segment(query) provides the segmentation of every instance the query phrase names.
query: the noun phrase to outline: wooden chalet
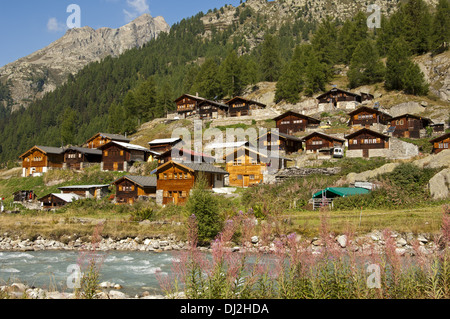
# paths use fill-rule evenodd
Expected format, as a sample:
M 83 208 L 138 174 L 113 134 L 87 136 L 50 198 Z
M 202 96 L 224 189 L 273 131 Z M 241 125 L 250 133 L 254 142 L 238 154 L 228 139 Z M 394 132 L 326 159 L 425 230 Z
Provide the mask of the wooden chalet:
M 109 192 L 109 185 L 74 185 L 70 186 L 66 186 L 57 188 L 61 191 L 62 194 L 75 194 L 81 197 L 86 198 L 91 198 L 100 199 L 106 196 Z
M 349 135 L 345 137 L 348 141 L 348 153 L 354 151 L 359 151 L 362 157 L 367 158 L 371 157 L 370 150 L 378 150 L 389 149 L 389 141 L 390 137 L 380 133 L 371 130 L 366 128 L 360 130 Z M 375 151 L 372 153 L 379 154 L 383 154 Z
M 125 136 L 117 134 L 103 133 L 98 133 L 95 135 L 87 140 L 83 147 L 85 147 L 93 149 L 98 148 L 101 146 L 105 145 L 112 141 L 116 141 L 120 142 L 129 143 L 131 140 Z
M 287 154 L 295 153 L 303 150 L 303 141 L 302 139 L 288 134 L 272 132 L 268 132 L 257 139 L 258 144 L 260 149 L 264 149 L 270 151 L 274 151 L 283 152 Z
M 243 146 L 224 156 L 224 159 L 226 163 L 226 169 L 229 174 L 229 186 L 238 187 L 248 187 L 254 185 L 259 184 L 264 182 L 264 175 L 270 173 L 272 174 L 285 167 L 287 163 L 288 159 L 281 157 L 271 157 L 269 151 L 267 154 L 263 154 L 263 152 L 259 152 L 255 149 L 250 147 Z
M 162 154 L 172 149 L 172 147 L 176 147 L 175 146 L 179 147 L 184 144 L 181 138 L 168 138 L 166 139 L 156 139 L 148 143 L 149 145 L 150 150 L 157 153 Z
M 227 104 L 220 103 L 215 101 L 208 100 L 204 100 L 198 104 L 198 112 L 200 119 L 214 119 L 223 118 L 227 116 L 229 107 Z
M 174 161 L 170 161 L 158 167 L 156 171 L 157 179 L 157 203 L 163 205 L 172 203 L 175 204 L 181 204 L 186 202 L 195 183 L 201 174 L 205 178 L 209 188 L 220 188 L 224 186 L 224 176 L 228 174 L 227 172 L 222 169 L 207 163 L 178 163 Z
M 273 119 L 276 123 L 276 127 L 280 133 L 288 134 L 292 134 L 298 132 L 305 132 L 307 127 L 316 126 L 320 125 L 321 121 L 314 118 L 291 111 L 289 111 Z
M 390 123 L 391 127 L 395 127 L 392 134 L 394 137 L 417 138 L 421 138 L 421 130 L 422 130 L 429 126 L 432 122 L 430 119 L 415 115 L 409 114 L 404 114 L 399 116 L 391 118 Z
M 116 203 L 123 204 L 134 204 L 138 199 L 143 197 L 150 198 L 155 198 L 156 196 L 157 178 L 154 176 L 132 176 L 128 175 L 120 178 L 111 184 L 116 186 Z
M 64 156 L 64 163 L 63 167 L 70 169 L 80 170 L 94 164 L 100 164 L 102 161 L 102 151 L 98 149 L 94 148 L 70 147 L 65 149 Z
M 317 99 L 319 104 L 330 104 L 335 108 L 341 108 L 339 104 L 351 102 L 357 103 L 361 103 L 361 96 L 355 93 L 336 88 L 334 88 L 320 95 L 315 99 Z
M 50 209 L 62 207 L 74 201 L 82 199 L 83 198 L 73 193 L 65 194 L 51 193 L 37 200 L 41 203 L 42 210 L 43 209 Z
M 209 155 L 202 153 L 196 152 L 192 150 L 181 148 L 173 148 L 165 152 L 157 157 L 158 165 L 162 165 L 165 163 L 172 161 L 180 162 L 205 163 L 211 163 L 215 162 L 215 158 Z
M 367 106 L 362 106 L 353 111 L 347 114 L 350 116 L 349 126 L 354 126 L 369 127 L 376 124 L 380 124 L 387 125 L 391 122 L 388 121 L 393 117 L 388 114 Z
M 262 103 L 255 101 L 243 98 L 244 97 L 234 97 L 234 98 L 226 102 L 225 104 L 227 104 L 229 108 L 228 111 L 228 115 L 231 117 L 237 117 L 250 115 L 252 114 L 252 110 L 262 109 L 266 108 L 266 105 Z
M 38 198 L 37 197 L 33 190 L 20 190 L 22 191 L 17 191 L 14 193 L 13 194 L 13 201 L 16 202 L 29 202 L 34 201 Z
M 102 161 L 101 165 L 103 170 L 108 171 L 128 171 L 131 166 L 136 162 L 147 162 L 149 158 L 150 154 L 150 150 L 141 146 L 122 142 L 111 141 L 107 144 L 100 147 L 102 151 Z
M 174 101 L 176 103 L 177 107 L 177 111 L 178 115 L 184 118 L 194 115 L 198 113 L 198 107 L 199 103 L 205 101 L 205 98 L 200 97 L 197 95 L 184 94 L 178 98 Z
M 321 153 L 325 155 L 332 155 L 334 147 L 343 147 L 345 140 L 343 139 L 321 133 L 322 132 L 314 132 L 303 138 L 303 140 L 305 143 L 305 149 L 307 153 Z
M 438 137 L 431 140 L 429 142 L 433 144 L 433 148 L 432 153 L 435 154 L 436 154 L 444 150 L 445 150 L 449 149 L 450 141 L 450 133 L 448 133 Z
M 22 160 L 22 176 L 24 177 L 41 175 L 51 169 L 62 169 L 64 160 L 64 149 L 62 148 L 42 146 L 35 146 L 20 156 Z

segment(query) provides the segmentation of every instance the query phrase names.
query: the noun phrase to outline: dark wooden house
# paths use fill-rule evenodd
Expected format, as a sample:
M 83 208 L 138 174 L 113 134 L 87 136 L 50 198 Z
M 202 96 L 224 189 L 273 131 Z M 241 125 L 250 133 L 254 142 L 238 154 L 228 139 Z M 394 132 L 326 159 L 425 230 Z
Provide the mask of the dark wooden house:
M 22 176 L 24 177 L 40 175 L 46 172 L 51 169 L 62 169 L 64 160 L 64 149 L 62 148 L 42 146 L 35 146 L 20 156 L 22 160 Z
M 399 116 L 391 118 L 390 123 L 391 127 L 396 127 L 392 133 L 394 137 L 417 138 L 421 138 L 421 130 L 422 130 L 429 126 L 432 122 L 430 119 L 415 115 L 409 114 L 404 114 Z
M 149 158 L 150 154 L 150 150 L 141 146 L 127 143 L 113 141 L 99 148 L 103 151 L 102 158 L 102 170 L 109 171 L 128 171 L 131 166 L 136 162 L 147 162 Z
M 445 150 L 449 149 L 450 141 L 450 133 L 448 133 L 438 137 L 431 140 L 429 142 L 433 144 L 433 148 L 432 153 L 436 154 L 444 150 Z
M 171 161 L 181 162 L 204 163 L 213 163 L 215 160 L 215 158 L 209 155 L 202 153 L 196 152 L 192 150 L 181 148 L 173 148 L 165 152 L 157 157 L 158 162 L 158 166 L 159 166 Z
M 22 191 L 18 191 L 13 194 L 13 198 L 14 202 L 28 202 L 35 201 L 37 197 L 34 192 L 35 191 L 29 190 L 20 190 Z
M 42 210 L 43 209 L 48 209 L 59 208 L 64 206 L 74 201 L 82 199 L 82 197 L 72 193 L 67 194 L 63 194 L 51 193 L 37 200 L 41 203 Z
M 371 130 L 366 128 L 364 128 L 345 137 L 348 141 L 348 149 L 347 153 L 354 151 L 360 151 L 358 152 L 352 152 L 355 153 L 361 153 L 362 157 L 367 158 L 371 157 L 370 150 L 378 150 L 389 149 L 389 136 Z M 372 152 L 378 154 L 383 154 L 380 152 Z
M 156 174 L 157 176 L 157 203 L 164 205 L 172 203 L 175 204 L 181 204 L 186 202 L 195 183 L 198 179 L 201 174 L 205 179 L 209 188 L 220 188 L 224 186 L 224 176 L 228 174 L 227 172 L 222 169 L 207 163 L 178 163 L 174 161 L 170 161 L 157 168 Z
M 274 151 L 283 152 L 287 154 L 295 153 L 303 150 L 303 139 L 290 135 L 279 132 L 280 133 L 272 132 L 268 132 L 257 139 L 258 144 L 260 149 L 265 149 L 269 151 Z
M 297 132 L 305 132 L 307 127 L 320 126 L 321 121 L 314 118 L 291 111 L 285 113 L 273 119 L 276 121 L 276 127 L 280 133 L 289 134 L 293 134 Z
M 102 161 L 102 151 L 98 149 L 92 148 L 70 147 L 65 150 L 64 155 L 64 168 L 79 170 L 90 166 L 94 164 L 100 164 Z
M 380 124 L 387 125 L 391 122 L 388 121 L 393 117 L 388 114 L 367 106 L 362 106 L 353 111 L 347 114 L 350 116 L 349 126 L 354 126 L 369 127 L 376 124 Z
M 106 196 L 109 192 L 109 185 L 74 185 L 70 186 L 66 186 L 57 188 L 64 194 L 75 194 L 81 197 L 86 198 L 91 198 L 100 199 Z
M 87 140 L 83 147 L 85 147 L 93 149 L 98 148 L 112 141 L 116 141 L 120 142 L 129 143 L 131 140 L 125 136 L 117 134 L 103 133 L 98 133 L 95 135 Z
M 358 94 L 336 88 L 334 88 L 320 95 L 316 98 L 319 104 L 327 104 L 331 105 L 335 108 L 347 108 L 339 104 L 352 102 L 354 106 L 355 105 L 361 102 L 361 96 Z
M 321 133 L 322 132 L 314 132 L 303 138 L 303 140 L 305 143 L 305 148 L 306 152 L 311 153 L 321 153 L 325 155 L 332 155 L 334 147 L 343 147 L 345 140 L 343 139 Z
M 250 115 L 252 114 L 252 110 L 262 109 L 266 108 L 266 105 L 262 103 L 255 101 L 243 98 L 244 97 L 234 97 L 234 98 L 230 100 L 225 103 L 229 106 L 228 113 L 229 117 L 237 117 Z
M 177 98 L 174 102 L 176 103 L 177 107 L 177 112 L 180 117 L 185 118 L 194 115 L 198 113 L 198 107 L 199 103 L 204 101 L 205 99 L 196 95 L 185 94 Z
M 214 119 L 223 118 L 227 116 L 229 107 L 227 104 L 220 103 L 215 101 L 205 100 L 198 104 L 198 112 L 201 120 L 202 119 Z
M 155 198 L 156 196 L 157 179 L 156 176 L 132 176 L 128 175 L 120 178 L 112 183 L 116 188 L 116 202 L 120 204 L 134 204 L 138 199 L 143 197 L 150 198 Z
M 161 154 L 162 154 L 170 150 L 174 147 L 180 147 L 184 144 L 181 138 L 168 138 L 166 139 L 156 139 L 148 143 L 149 145 L 149 149 L 154 152 Z

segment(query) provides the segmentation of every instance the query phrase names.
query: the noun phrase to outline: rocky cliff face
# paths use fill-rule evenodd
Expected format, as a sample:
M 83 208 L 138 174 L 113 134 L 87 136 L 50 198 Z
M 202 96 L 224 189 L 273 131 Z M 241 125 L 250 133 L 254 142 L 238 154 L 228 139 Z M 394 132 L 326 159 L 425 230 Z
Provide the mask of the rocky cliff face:
M 12 111 L 16 110 L 21 105 L 26 106 L 32 101 L 40 98 L 46 93 L 52 91 L 67 79 L 68 74 L 74 74 L 91 62 L 99 61 L 107 56 L 117 56 L 129 49 L 139 47 L 158 36 L 162 32 L 169 32 L 170 27 L 162 17 L 153 18 L 149 14 L 145 14 L 119 29 L 101 28 L 97 30 L 87 27 L 68 30 L 63 37 L 44 48 L 5 66 L 0 69 L 0 81 L 10 83 L 11 96 L 13 100 Z

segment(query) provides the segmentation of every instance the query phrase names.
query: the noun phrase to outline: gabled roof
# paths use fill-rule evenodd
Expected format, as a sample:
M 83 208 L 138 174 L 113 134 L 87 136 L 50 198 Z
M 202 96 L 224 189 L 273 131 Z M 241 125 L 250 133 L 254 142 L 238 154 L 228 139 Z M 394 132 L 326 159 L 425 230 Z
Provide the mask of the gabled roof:
M 230 104 L 236 100 L 243 100 L 247 102 L 252 102 L 250 103 L 254 104 L 258 105 L 262 107 L 266 107 L 266 105 L 262 103 L 252 100 L 248 99 L 238 96 L 235 97 L 226 102 L 225 103 L 229 105 Z
M 241 152 L 241 150 L 244 150 L 245 153 L 250 152 L 255 154 L 263 158 L 268 159 L 282 159 L 290 161 L 292 161 L 293 160 L 280 156 L 276 156 L 278 157 L 273 156 L 269 156 L 269 154 L 265 154 L 258 151 L 256 148 L 252 147 L 244 146 L 242 146 L 238 148 L 233 150 L 233 151 L 223 156 L 223 159 L 227 160 L 231 154 L 238 153 L 236 152 Z M 266 151 L 265 149 L 264 152 Z M 233 159 L 234 161 L 234 156 Z
M 82 197 L 78 195 L 73 193 L 63 194 L 56 193 L 52 193 L 50 194 L 46 194 L 48 195 L 41 197 L 43 198 L 38 199 L 38 201 L 41 201 L 45 198 L 51 195 L 52 195 L 66 202 L 66 203 L 70 203 L 74 201 L 82 199 Z
M 450 132 L 448 133 L 447 133 L 441 136 L 435 138 L 429 141 L 430 143 L 434 143 L 445 139 L 448 138 L 450 138 Z
M 200 101 L 199 106 L 200 106 L 204 104 L 210 104 L 223 108 L 229 108 L 229 105 L 214 101 L 210 100 L 205 100 L 201 102 Z
M 354 187 L 356 188 L 336 187 L 329 187 L 314 194 L 312 198 L 321 198 L 324 194 L 326 198 L 327 197 L 334 197 L 338 196 L 341 197 L 345 197 L 354 195 L 367 194 L 371 191 L 365 188 Z
M 44 153 L 45 154 L 51 154 L 60 155 L 64 153 L 65 149 L 63 148 L 54 147 L 42 146 L 33 146 L 33 147 L 20 156 L 19 158 L 23 158 L 24 157 L 29 153 L 36 149 L 37 149 Z
M 303 141 L 305 141 L 314 136 L 319 135 L 327 139 L 336 140 L 336 141 L 345 142 L 345 139 L 343 139 L 336 137 L 324 134 L 325 133 L 318 132 L 314 132 L 310 134 L 304 137 L 303 136 Z
M 425 122 L 429 124 L 432 124 L 433 122 L 431 119 L 427 118 L 417 115 L 406 113 L 407 114 L 403 114 L 395 117 L 393 117 L 389 120 L 392 121 L 403 118 L 414 118 Z
M 150 150 L 146 148 L 139 145 L 132 144 L 121 142 L 116 141 L 112 141 L 108 143 L 99 147 L 99 149 L 103 149 L 112 144 L 115 144 L 120 146 L 126 149 L 131 150 L 135 150 L 147 152 L 151 152 Z
M 168 138 L 166 139 L 156 139 L 150 142 L 148 142 L 149 145 L 153 145 L 168 144 L 175 144 L 182 141 L 182 139 L 180 138 Z
M 206 163 L 191 163 L 181 162 L 181 163 L 173 161 L 169 161 L 156 169 L 156 173 L 163 171 L 165 168 L 172 165 L 177 166 L 183 167 L 188 170 L 192 172 L 200 172 L 213 173 L 226 175 L 229 174 L 229 173 L 222 169 L 213 165 Z
M 189 155 L 206 158 L 214 159 L 215 158 L 207 154 L 196 152 L 192 150 L 181 148 L 182 149 L 178 148 L 175 147 L 159 155 L 161 157 L 165 156 L 165 155 L 174 151 L 178 152 L 183 151 L 183 155 Z M 178 154 L 180 154 L 179 152 Z
M 337 88 L 332 88 L 332 89 L 322 94 L 315 98 L 318 99 L 322 98 L 324 97 L 331 93 L 338 92 L 346 93 L 346 94 L 354 96 L 361 96 L 357 94 Z
M 205 98 L 189 94 L 183 94 L 183 95 L 176 99 L 174 102 L 177 102 L 185 97 L 187 97 L 198 101 L 202 101 L 206 99 Z
M 356 109 L 351 112 L 350 112 L 347 114 L 351 116 L 359 113 L 365 111 L 382 115 L 384 115 L 389 118 L 392 118 L 392 116 L 386 113 L 376 109 L 367 106 L 363 106 Z
M 273 119 L 274 120 L 276 121 L 283 118 L 288 115 L 294 115 L 294 116 L 303 118 L 308 120 L 308 122 L 310 122 L 314 124 L 320 124 L 321 121 L 312 117 L 307 116 L 293 111 L 288 111 L 284 113 Z
M 69 147 L 63 152 L 67 152 L 69 150 L 73 150 L 83 154 L 97 155 L 101 156 L 102 155 L 102 151 L 98 149 L 85 148 L 81 147 Z
M 142 187 L 156 187 L 157 185 L 157 180 L 156 176 L 137 176 L 127 175 L 118 179 L 111 184 L 115 184 L 124 179 L 126 179 Z
M 366 128 L 363 128 L 353 133 L 346 136 L 345 137 L 346 139 L 350 139 L 361 134 L 365 133 L 369 133 L 373 135 L 379 136 L 383 138 L 391 138 L 388 136 L 383 134 Z
M 107 184 L 105 185 L 74 185 L 70 186 L 58 187 L 59 190 L 67 190 L 71 189 L 75 190 L 86 189 L 95 189 L 107 187 L 110 186 Z
M 86 144 L 93 140 L 99 136 L 113 140 L 127 143 L 131 141 L 132 140 L 123 135 L 118 134 L 104 133 L 98 133 L 86 141 Z
M 250 142 L 246 141 L 239 141 L 237 142 L 219 143 L 213 143 L 209 144 L 204 148 L 210 150 L 217 149 L 234 149 L 238 148 L 242 146 L 248 146 Z

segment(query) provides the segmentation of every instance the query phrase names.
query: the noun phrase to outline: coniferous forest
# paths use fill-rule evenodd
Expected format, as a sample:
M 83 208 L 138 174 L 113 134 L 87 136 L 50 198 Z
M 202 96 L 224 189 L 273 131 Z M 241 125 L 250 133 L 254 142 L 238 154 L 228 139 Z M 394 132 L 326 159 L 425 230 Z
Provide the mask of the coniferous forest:
M 412 60 L 413 56 L 429 52 L 436 54 L 443 52 L 450 39 L 450 6 L 448 0 L 440 0 L 436 8 L 430 8 L 421 0 L 409 0 L 392 15 L 383 17 L 381 29 L 369 30 L 366 23 L 367 17 L 365 13 L 358 13 L 351 19 L 344 21 L 327 17 L 319 23 L 305 18 L 303 13 L 276 28 L 263 26 L 264 17 L 250 9 L 237 11 L 240 20 L 223 32 L 213 29 L 211 37 L 203 37 L 205 28 L 201 20 L 203 13 L 181 21 L 172 26 L 170 33 L 161 35 L 141 48 L 129 50 L 118 58 L 107 57 L 100 62 L 92 63 L 75 75 L 69 77 L 66 83 L 26 109 L 21 109 L 11 114 L 8 109 L 10 98 L 8 85 L 0 84 L 0 103 L 7 107 L 0 107 L 0 162 L 15 161 L 20 154 L 34 145 L 58 146 L 72 144 L 79 144 L 100 131 L 133 134 L 142 123 L 163 116 L 175 108 L 174 99 L 185 93 L 196 94 L 211 99 L 221 99 L 238 95 L 247 87 L 262 81 L 277 82 L 275 101 L 299 102 L 301 95 L 312 96 L 324 90 L 326 84 L 332 80 L 335 64 L 349 65 L 348 79 L 350 89 L 363 85 L 383 82 L 387 90 L 401 90 L 408 94 L 427 95 L 428 88 L 420 69 Z M 251 23 L 254 30 L 264 30 L 265 37 L 253 50 L 244 36 L 236 31 L 242 23 Z

